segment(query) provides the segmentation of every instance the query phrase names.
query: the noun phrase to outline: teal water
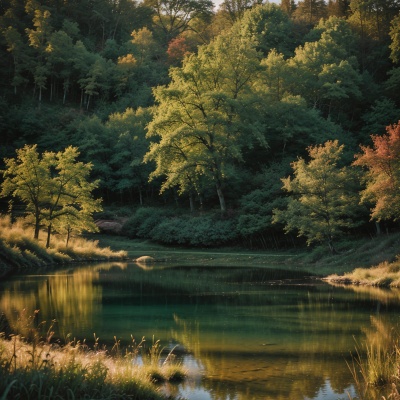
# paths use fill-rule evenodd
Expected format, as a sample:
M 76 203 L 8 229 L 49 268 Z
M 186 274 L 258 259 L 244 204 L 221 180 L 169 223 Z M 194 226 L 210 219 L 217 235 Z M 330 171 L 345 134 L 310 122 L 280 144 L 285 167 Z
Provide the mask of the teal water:
M 361 343 L 367 337 L 379 337 L 382 331 L 397 326 L 400 315 L 400 296 L 394 292 L 363 288 L 350 289 L 330 286 L 300 271 L 287 271 L 270 268 L 191 267 L 162 264 L 152 268 L 131 263 L 106 263 L 26 276 L 18 276 L 0 283 L 0 310 L 12 322 L 19 310 L 40 310 L 41 319 L 46 321 L 57 320 L 56 336 L 63 338 L 68 334 L 81 340 L 85 338 L 90 342 L 95 334 L 103 344 L 111 347 L 115 337 L 123 344 L 128 344 L 132 336 L 139 341 L 144 335 L 148 341 L 159 339 L 166 348 L 176 347 L 176 355 L 190 371 L 190 377 L 183 385 L 167 388 L 171 393 L 192 400 L 290 399 L 337 400 L 356 396 L 353 379 L 345 361 L 352 362 L 350 353 L 355 351 L 355 340 Z

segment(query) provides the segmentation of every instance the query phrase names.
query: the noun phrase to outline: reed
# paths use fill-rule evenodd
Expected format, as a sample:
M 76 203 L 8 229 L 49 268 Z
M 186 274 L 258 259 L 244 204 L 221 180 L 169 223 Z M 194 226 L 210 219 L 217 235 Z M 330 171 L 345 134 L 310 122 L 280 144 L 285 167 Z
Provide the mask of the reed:
M 46 398 L 69 399 L 91 398 L 112 399 L 166 399 L 156 382 L 173 382 L 182 381 L 186 374 L 182 366 L 176 363 L 172 357 L 163 359 L 159 341 L 154 341 L 147 349 L 145 338 L 137 343 L 132 337 L 132 344 L 123 350 L 115 338 L 115 345 L 109 350 L 100 344 L 95 334 L 94 344 L 90 346 L 85 342 L 67 339 L 66 343 L 61 345 L 53 340 L 53 324 L 37 323 L 37 312 L 28 317 L 21 311 L 20 326 L 21 332 L 7 337 L 3 333 L 0 338 L 0 386 L 1 400 L 11 399 L 42 399 Z
M 379 393 L 391 390 L 391 393 L 388 398 L 400 400 L 397 393 L 400 376 L 400 362 L 399 333 L 396 329 L 391 329 L 386 322 L 379 318 L 371 317 L 371 324 L 373 329 L 366 332 L 366 339 L 361 345 L 356 343 L 355 353 L 352 358 L 352 362 L 347 364 L 352 374 L 358 394 L 359 400 L 381 398 L 386 399 Z

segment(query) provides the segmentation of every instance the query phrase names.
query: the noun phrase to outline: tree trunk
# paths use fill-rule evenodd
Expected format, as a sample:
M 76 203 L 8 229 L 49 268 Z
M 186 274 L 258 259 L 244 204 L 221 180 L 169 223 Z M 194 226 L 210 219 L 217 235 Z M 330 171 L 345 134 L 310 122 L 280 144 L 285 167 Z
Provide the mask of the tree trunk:
M 70 237 L 71 229 L 68 228 L 67 231 L 66 246 L 67 248 L 69 243 Z
M 37 209 L 35 212 L 35 222 L 34 235 L 34 239 L 37 240 L 39 239 L 40 225 L 40 221 L 39 212 Z
M 219 200 L 220 204 L 221 213 L 224 214 L 226 213 L 226 205 L 224 195 L 222 189 L 222 185 L 219 183 L 217 183 L 216 187 Z
M 328 244 L 330 251 L 332 255 L 337 254 L 338 254 L 338 253 L 334 246 L 332 238 L 329 237 L 328 240 Z
M 47 235 L 46 248 L 49 248 L 50 246 L 50 242 L 51 232 L 52 226 L 51 222 L 48 226 L 47 231 Z
M 380 223 L 377 220 L 375 223 L 376 231 L 376 235 L 379 236 L 380 236 L 382 232 L 381 231 Z
M 194 205 L 193 194 L 191 191 L 189 194 L 190 210 L 192 214 L 194 211 Z

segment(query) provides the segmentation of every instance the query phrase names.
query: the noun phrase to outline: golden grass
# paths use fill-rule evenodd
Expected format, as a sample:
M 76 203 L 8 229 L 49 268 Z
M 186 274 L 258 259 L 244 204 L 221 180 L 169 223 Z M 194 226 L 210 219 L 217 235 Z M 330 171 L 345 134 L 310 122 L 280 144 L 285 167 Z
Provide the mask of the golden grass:
M 185 379 L 186 372 L 182 366 L 176 363 L 170 353 L 164 360 L 161 356 L 162 350 L 157 340 L 147 348 L 144 338 L 139 342 L 132 339 L 131 345 L 122 350 L 117 340 L 110 350 L 101 345 L 95 335 L 94 345 L 90 348 L 84 341 L 68 340 L 63 346 L 53 341 L 52 325 L 46 330 L 45 323 L 37 324 L 37 310 L 32 318 L 23 311 L 20 314 L 18 330 L 22 333 L 11 335 L 7 340 L 4 334 L 0 336 L 0 392 L 4 393 L 0 399 L 13 398 L 89 398 L 116 399 L 165 399 L 156 384 L 164 382 L 180 382 Z M 9 396 L 3 396 L 8 392 Z
M 15 270 L 25 270 L 47 265 L 52 264 L 58 264 L 79 261 L 122 259 L 127 258 L 127 252 L 123 251 L 114 251 L 107 247 L 100 247 L 97 241 L 89 240 L 79 237 L 72 238 L 67 248 L 65 242 L 65 238 L 55 234 L 52 235 L 50 248 L 47 249 L 45 245 L 46 232 L 41 232 L 41 236 L 39 240 L 33 240 L 33 228 L 26 224 L 25 220 L 20 219 L 12 223 L 9 215 L 0 215 L 0 276 L 5 273 Z
M 380 287 L 385 287 L 400 288 L 400 256 L 397 256 L 397 259 L 391 263 L 385 261 L 376 266 L 369 268 L 355 268 L 352 272 L 341 275 L 333 274 L 325 278 L 326 282 L 345 284 L 362 285 L 366 285 Z

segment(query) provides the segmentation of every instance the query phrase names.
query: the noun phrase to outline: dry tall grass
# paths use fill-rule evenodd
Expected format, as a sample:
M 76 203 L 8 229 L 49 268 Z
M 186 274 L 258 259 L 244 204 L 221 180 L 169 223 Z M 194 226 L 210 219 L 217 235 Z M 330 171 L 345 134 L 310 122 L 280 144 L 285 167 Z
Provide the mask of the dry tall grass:
M 397 258 L 393 263 L 384 262 L 374 267 L 368 268 L 357 268 L 351 272 L 340 276 L 335 274 L 331 275 L 326 278 L 326 281 L 336 283 L 359 285 L 367 285 L 381 287 L 385 287 L 400 288 L 400 256 L 397 256 Z
M 77 261 L 93 260 L 122 259 L 127 257 L 127 253 L 124 251 L 113 252 L 109 247 L 103 248 L 99 247 L 97 241 L 93 241 L 78 237 L 71 239 L 68 248 L 65 244 L 65 239 L 57 235 L 53 235 L 50 249 L 45 248 L 44 232 L 38 241 L 33 239 L 33 228 L 27 225 L 23 219 L 18 220 L 13 223 L 8 215 L 0 215 L 0 276 L 8 272 L 15 270 L 27 270 L 36 268 L 40 266 Z
M 0 338 L 0 393 L 3 393 L 1 400 L 12 399 L 48 399 L 52 398 L 63 399 L 95 398 L 102 399 L 165 399 L 156 383 L 164 382 L 183 381 L 186 372 L 180 365 L 175 363 L 171 354 L 162 360 L 159 342 L 153 342 L 147 349 L 144 337 L 139 343 L 132 339 L 132 344 L 123 350 L 116 339 L 113 349 L 108 350 L 100 344 L 97 337 L 91 349 L 86 343 L 68 339 L 65 344 L 54 343 L 52 325 L 47 328 L 44 323 L 36 324 L 37 312 L 32 316 L 27 316 L 23 310 L 20 314 L 20 335 L 11 335 L 6 339 L 4 333 Z

